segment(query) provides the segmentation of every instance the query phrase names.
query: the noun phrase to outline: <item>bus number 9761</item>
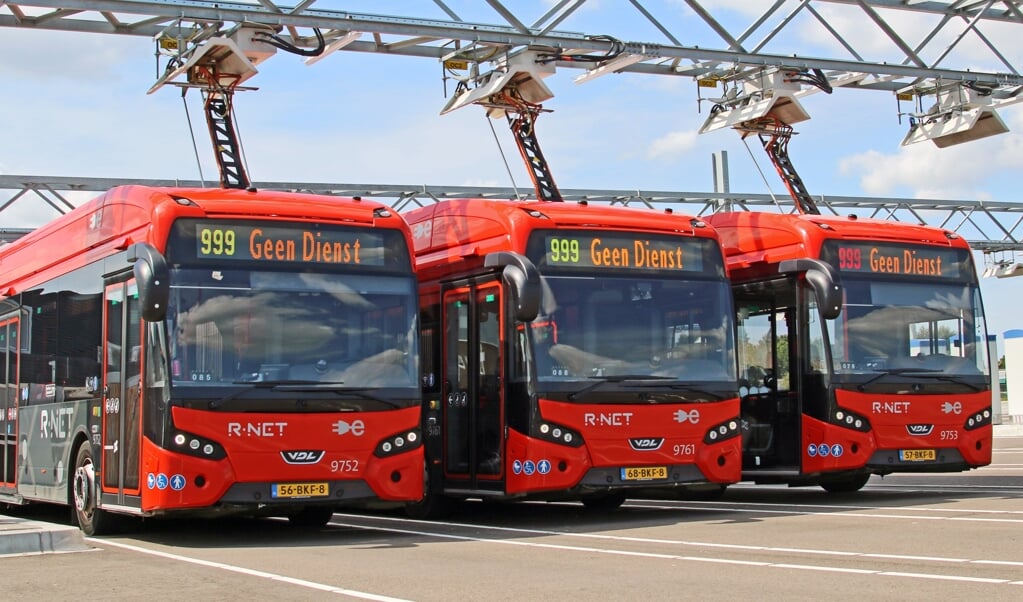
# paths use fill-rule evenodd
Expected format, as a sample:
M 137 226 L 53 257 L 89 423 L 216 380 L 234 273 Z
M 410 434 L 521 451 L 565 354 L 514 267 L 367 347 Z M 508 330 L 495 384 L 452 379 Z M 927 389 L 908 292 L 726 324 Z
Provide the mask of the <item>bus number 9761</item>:
M 696 448 L 695 444 L 677 444 L 673 446 L 673 451 L 674 455 L 679 456 L 692 456 L 695 454 Z

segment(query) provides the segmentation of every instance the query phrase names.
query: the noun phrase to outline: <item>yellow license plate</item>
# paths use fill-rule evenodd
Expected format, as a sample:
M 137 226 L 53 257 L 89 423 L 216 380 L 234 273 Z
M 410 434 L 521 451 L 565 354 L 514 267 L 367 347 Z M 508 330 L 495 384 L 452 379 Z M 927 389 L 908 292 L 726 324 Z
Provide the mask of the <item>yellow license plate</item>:
M 329 484 L 325 482 L 317 482 L 313 483 L 288 483 L 272 484 L 271 494 L 273 498 L 294 498 L 323 497 L 329 495 Z
M 621 469 L 621 480 L 644 480 L 667 479 L 667 467 L 663 466 L 653 466 L 651 467 L 630 467 Z
M 936 458 L 936 451 L 933 449 L 913 449 L 909 450 L 900 450 L 900 459 L 903 461 L 934 461 Z

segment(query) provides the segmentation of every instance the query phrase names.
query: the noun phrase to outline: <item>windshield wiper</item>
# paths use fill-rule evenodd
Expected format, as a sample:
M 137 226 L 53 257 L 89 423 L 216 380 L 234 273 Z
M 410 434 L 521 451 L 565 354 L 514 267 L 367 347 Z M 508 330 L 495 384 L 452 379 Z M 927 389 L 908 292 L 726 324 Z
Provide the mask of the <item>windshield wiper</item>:
M 876 374 L 867 379 L 866 381 L 858 384 L 856 389 L 863 391 L 867 386 L 880 379 L 886 376 L 895 375 L 903 375 L 920 376 L 943 372 L 939 369 L 917 368 L 891 368 L 889 369 L 875 369 Z
M 379 390 L 379 387 L 354 387 L 344 386 L 342 382 L 331 382 L 315 383 L 308 384 L 283 384 L 278 386 L 273 390 L 299 392 L 318 392 L 322 391 L 335 393 L 339 395 L 350 395 L 364 399 L 378 402 L 385 405 L 396 408 L 403 407 L 397 402 L 374 395 L 368 392 Z
M 259 381 L 237 380 L 231 384 L 240 385 L 251 385 L 247 388 L 240 388 L 225 396 L 216 400 L 211 400 L 208 404 L 208 409 L 216 409 L 228 402 L 255 389 L 273 389 L 281 384 L 285 382 L 291 383 L 304 382 L 308 381 Z
M 294 380 L 279 380 L 277 381 L 234 381 L 234 385 L 252 385 L 252 388 L 239 389 L 219 399 L 212 400 L 209 404 L 210 410 L 214 410 L 229 401 L 254 389 L 266 389 L 272 391 L 278 391 L 296 393 L 313 393 L 322 391 L 343 395 L 347 394 L 396 407 L 401 407 L 401 403 L 370 394 L 365 391 L 375 391 L 380 387 L 346 387 L 344 382 L 338 381 L 329 382 Z
M 659 387 L 666 387 L 675 390 L 680 390 L 701 395 L 715 401 L 723 399 L 723 395 L 708 390 L 696 387 L 682 380 L 675 380 L 669 383 L 661 382 L 640 385 L 640 386 L 652 388 Z M 689 401 L 698 401 L 696 400 L 686 400 Z
M 573 401 L 584 394 L 607 383 L 620 383 L 628 381 L 674 381 L 674 377 L 656 376 L 641 374 L 624 375 L 602 376 L 593 376 L 588 378 L 596 381 L 574 392 L 570 393 L 567 397 L 568 401 Z
M 920 374 L 919 377 L 924 378 L 934 379 L 961 385 L 968 387 L 975 391 L 982 391 L 984 388 L 969 382 L 960 376 L 945 374 Z

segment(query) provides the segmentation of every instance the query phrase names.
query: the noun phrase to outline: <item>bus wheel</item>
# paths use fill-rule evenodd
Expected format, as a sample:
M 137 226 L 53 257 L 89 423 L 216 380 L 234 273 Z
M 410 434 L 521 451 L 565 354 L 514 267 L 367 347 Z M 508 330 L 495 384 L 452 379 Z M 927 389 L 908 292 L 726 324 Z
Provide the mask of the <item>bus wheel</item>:
M 83 443 L 77 453 L 72 485 L 74 498 L 74 509 L 76 521 L 85 535 L 90 536 L 106 534 L 113 530 L 115 518 L 105 511 L 97 508 L 96 473 L 95 466 L 88 443 Z
M 406 504 L 404 508 L 406 515 L 411 518 L 421 520 L 434 520 L 444 518 L 450 514 L 454 501 L 453 499 L 443 495 L 434 493 L 427 493 L 420 501 Z
M 626 495 L 620 491 L 615 493 L 601 494 L 585 497 L 581 501 L 587 509 L 598 511 L 611 511 L 620 507 L 626 499 Z
M 424 473 L 424 495 L 419 501 L 405 504 L 404 509 L 406 515 L 410 518 L 420 520 L 434 520 L 444 518 L 450 514 L 455 503 L 455 499 L 432 491 L 431 480 L 431 472 L 428 468 Z
M 288 519 L 290 524 L 295 527 L 302 528 L 317 528 L 325 526 L 331 519 L 334 513 L 334 508 L 329 506 L 307 506 L 296 512 L 288 514 Z
M 829 493 L 849 493 L 859 491 L 869 480 L 870 474 L 859 474 L 841 479 L 825 481 L 820 482 L 820 486 Z

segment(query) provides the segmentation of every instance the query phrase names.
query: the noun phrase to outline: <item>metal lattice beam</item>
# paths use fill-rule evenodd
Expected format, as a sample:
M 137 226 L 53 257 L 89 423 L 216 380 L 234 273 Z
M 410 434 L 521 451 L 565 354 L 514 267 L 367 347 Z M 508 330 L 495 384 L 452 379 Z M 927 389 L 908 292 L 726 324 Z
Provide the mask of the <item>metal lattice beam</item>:
M 621 71 L 665 75 L 699 77 L 774 66 L 825 70 L 837 78 L 850 73 L 869 74 L 850 87 L 887 90 L 926 89 L 938 82 L 973 82 L 996 87 L 999 94 L 1014 94 L 1023 83 L 1023 77 L 1011 58 L 999 51 L 987 31 L 1000 26 L 1023 24 L 1023 0 L 960 2 L 885 0 L 779 0 L 754 18 L 743 31 L 730 31 L 722 18 L 698 0 L 686 0 L 691 12 L 634 0 L 627 4 L 591 6 L 587 12 L 602 11 L 616 18 L 634 17 L 649 27 L 651 40 L 623 40 L 626 51 L 648 57 L 642 63 L 626 66 Z M 328 43 L 354 31 L 373 34 L 372 39 L 349 43 L 342 51 L 439 58 L 466 46 L 512 51 L 528 46 L 547 47 L 564 51 L 597 53 L 609 51 L 609 42 L 589 34 L 570 32 L 575 15 L 588 3 L 584 0 L 564 1 L 534 19 L 497 0 L 488 0 L 490 21 L 467 21 L 439 0 L 422 3 L 423 16 L 374 15 L 322 8 L 312 0 L 290 7 L 269 2 L 226 2 L 202 0 L 19 0 L 0 3 L 0 26 L 153 37 L 162 32 L 188 39 L 200 30 L 223 30 L 245 22 L 276 27 L 297 46 L 315 46 L 312 28 L 322 30 Z M 969 69 L 948 66 L 963 39 L 980 38 L 991 52 L 985 65 Z M 836 41 L 842 52 L 829 56 L 805 55 L 804 31 L 797 27 L 809 23 Z M 914 45 L 899 28 L 899 16 L 908 14 L 935 21 L 930 33 Z M 860 40 L 881 35 L 892 43 L 882 54 L 868 51 Z M 848 32 L 831 25 L 828 13 L 840 14 L 853 23 Z M 709 43 L 686 44 L 681 41 L 694 39 L 693 32 L 710 33 Z M 568 61 L 558 67 L 584 69 L 593 65 Z M 955 40 L 946 46 L 939 46 L 950 34 Z M 595 32 L 615 37 L 615 31 Z
M 314 33 L 321 30 L 326 43 L 346 41 L 351 32 L 370 34 L 341 46 L 340 51 L 440 59 L 454 54 L 488 60 L 529 47 L 550 48 L 550 57 L 607 53 L 615 46 L 606 36 L 619 39 L 619 50 L 642 58 L 615 71 L 699 79 L 737 79 L 771 67 L 824 71 L 831 83 L 853 89 L 899 92 L 920 98 L 952 82 L 979 86 L 995 100 L 1010 102 L 1021 96 L 1023 82 L 1016 45 L 1023 22 L 1023 0 L 777 0 L 758 12 L 743 4 L 743 14 L 714 2 L 686 0 L 687 10 L 653 0 L 607 3 L 563 0 L 533 16 L 506 0 L 489 0 L 455 11 L 442 0 L 424 1 L 407 15 L 366 14 L 340 10 L 312 0 L 285 7 L 270 0 L 224 2 L 217 0 L 0 0 L 0 27 L 153 37 L 161 34 L 194 44 L 244 23 L 264 24 L 297 47 L 312 48 L 317 44 Z M 871 216 L 937 225 L 958 231 L 980 250 L 1023 250 L 1023 205 L 1000 202 L 815 197 L 823 212 L 856 212 Z M 631 204 L 691 204 L 691 213 L 706 213 L 727 203 L 746 209 L 771 207 L 791 211 L 791 201 L 758 194 L 723 195 L 675 192 L 568 190 L 564 198 Z M 489 196 L 509 199 L 515 192 L 498 188 L 415 187 L 285 183 L 256 183 L 262 187 L 361 195 L 390 199 L 396 208 L 456 196 Z M 56 191 L 100 191 L 127 180 L 0 176 L 0 189 L 14 191 L 10 199 L 0 202 L 0 211 L 29 197 L 62 213 L 70 203 Z M 636 40 L 613 31 L 577 33 L 583 7 L 588 15 L 603 11 L 609 23 L 638 23 L 645 39 Z M 819 55 L 807 55 L 806 32 L 811 28 L 834 44 L 812 46 Z M 594 62 L 556 60 L 559 69 L 593 69 Z M 996 42 L 1007 34 L 1014 44 L 1011 55 Z M 173 185 L 186 183 L 148 180 L 146 184 Z M 747 17 L 750 24 L 735 29 L 735 22 Z M 972 40 L 971 55 L 959 54 Z
M 936 226 L 956 232 L 968 240 L 975 251 L 1006 252 L 1023 251 L 1023 203 L 985 201 L 850 197 L 846 196 L 813 196 L 823 214 L 842 215 L 855 214 L 859 216 Z M 579 201 L 660 208 L 671 207 L 692 215 L 707 215 L 728 205 L 733 210 L 796 212 L 791 198 L 758 194 L 669 191 L 561 189 L 564 201 Z M 254 182 L 253 186 L 261 189 L 295 191 L 342 196 L 361 196 L 383 202 L 401 211 L 453 198 L 478 198 L 511 199 L 517 198 L 515 189 L 494 187 L 439 186 L 297 182 Z M 94 192 L 98 194 L 118 185 L 128 185 L 202 187 L 200 181 L 56 177 L 32 175 L 0 175 L 0 191 L 11 192 L 7 202 L 0 200 L 0 205 L 31 201 L 31 194 L 55 196 L 64 202 L 47 202 L 53 210 L 53 217 L 65 212 L 72 206 L 58 191 Z

